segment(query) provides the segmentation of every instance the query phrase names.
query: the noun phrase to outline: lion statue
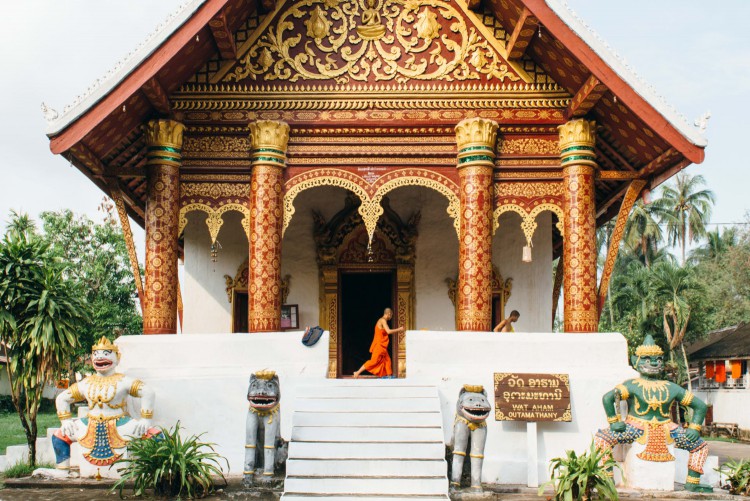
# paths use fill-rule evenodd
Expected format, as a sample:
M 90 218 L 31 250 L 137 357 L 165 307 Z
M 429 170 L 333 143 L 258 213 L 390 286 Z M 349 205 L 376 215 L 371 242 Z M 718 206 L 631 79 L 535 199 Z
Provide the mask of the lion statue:
M 456 414 L 453 431 L 453 456 L 451 474 L 451 490 L 456 490 L 460 488 L 461 479 L 464 462 L 470 442 L 471 489 L 476 492 L 482 492 L 481 475 L 487 431 L 486 426 L 486 420 L 492 410 L 483 386 L 477 385 L 464 385 L 459 394 L 456 409 Z
M 243 474 L 243 484 L 248 487 L 253 485 L 257 465 L 263 469 L 260 481 L 266 483 L 270 481 L 276 466 L 283 463 L 286 459 L 286 446 L 280 435 L 280 422 L 279 413 L 280 391 L 279 379 L 275 372 L 263 370 L 250 376 L 247 397 L 249 407 L 246 424 L 245 462 Z

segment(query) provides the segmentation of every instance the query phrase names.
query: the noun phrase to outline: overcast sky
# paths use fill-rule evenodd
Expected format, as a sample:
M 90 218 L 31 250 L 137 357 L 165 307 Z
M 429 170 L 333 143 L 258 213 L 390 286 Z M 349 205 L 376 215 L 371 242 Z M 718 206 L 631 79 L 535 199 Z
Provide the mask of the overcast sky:
M 0 60 L 3 76 L 0 82 L 0 225 L 3 229 L 11 208 L 36 217 L 42 211 L 66 208 L 99 219 L 97 209 L 103 194 L 64 158 L 51 155 L 40 106 L 42 100 L 59 111 L 137 46 L 165 17 L 182 3 L 176 0 L 26 0 L 18 2 L 4 2 L 0 25 Z M 745 25 L 750 16 L 750 0 L 723 0 L 719 3 L 691 0 L 630 0 L 617 2 L 597 0 L 569 0 L 569 6 L 608 42 L 610 46 L 679 111 L 692 121 L 708 110 L 712 115 L 707 133 L 709 141 L 704 164 L 691 166 L 687 172 L 704 175 L 717 197 L 713 223 L 740 222 L 750 209 L 750 172 L 745 147 L 750 141 L 748 135 L 750 75 L 750 33 Z

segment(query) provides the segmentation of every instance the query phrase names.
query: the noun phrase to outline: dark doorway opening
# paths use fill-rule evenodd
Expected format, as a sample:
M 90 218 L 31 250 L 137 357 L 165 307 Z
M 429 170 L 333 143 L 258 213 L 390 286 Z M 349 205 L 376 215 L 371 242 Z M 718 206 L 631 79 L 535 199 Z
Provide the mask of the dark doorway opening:
M 397 314 L 394 303 L 395 274 L 392 270 L 385 272 L 342 272 L 340 276 L 340 324 L 338 377 L 351 376 L 370 356 L 369 349 L 373 339 L 375 324 L 382 315 L 385 308 L 389 307 L 394 310 L 394 317 L 389 323 L 392 328 Z M 396 335 L 390 338 L 390 354 L 394 367 L 394 374 L 396 374 L 395 365 L 398 361 Z
M 247 291 L 234 291 L 232 306 L 233 310 L 232 322 L 233 324 L 233 333 L 247 333 L 249 328 L 248 317 L 248 295 Z

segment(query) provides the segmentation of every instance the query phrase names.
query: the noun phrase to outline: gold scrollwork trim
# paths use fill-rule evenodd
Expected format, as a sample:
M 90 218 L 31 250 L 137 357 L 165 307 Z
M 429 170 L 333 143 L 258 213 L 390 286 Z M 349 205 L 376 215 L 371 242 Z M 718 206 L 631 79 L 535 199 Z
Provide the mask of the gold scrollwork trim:
M 250 212 L 247 206 L 236 203 L 230 203 L 224 204 L 215 209 L 206 204 L 200 203 L 192 203 L 181 208 L 179 215 L 179 223 L 178 234 L 182 234 L 187 224 L 187 213 L 194 211 L 201 211 L 207 214 L 206 224 L 207 224 L 212 243 L 216 241 L 220 230 L 223 224 L 223 214 L 230 211 L 235 211 L 240 212 L 244 216 L 241 223 L 249 240 L 249 224 Z
M 204 197 L 217 199 L 235 197 L 249 198 L 250 192 L 250 183 L 223 183 L 201 182 L 199 183 L 182 183 L 180 189 L 182 197 Z
M 295 212 L 294 201 L 298 194 L 310 188 L 325 186 L 331 186 L 340 187 L 351 191 L 360 198 L 361 204 L 358 211 L 362 218 L 368 233 L 368 237 L 372 239 L 378 221 L 383 212 L 381 204 L 382 198 L 393 189 L 406 186 L 421 186 L 430 188 L 445 196 L 448 200 L 447 214 L 453 219 L 453 224 L 458 236 L 460 220 L 458 216 L 460 211 L 460 201 L 457 194 L 458 190 L 453 181 L 442 176 L 431 173 L 442 180 L 430 179 L 420 176 L 412 176 L 408 175 L 394 178 L 387 181 L 378 187 L 372 197 L 364 187 L 368 182 L 364 179 L 347 171 L 336 169 L 325 169 L 320 172 L 321 176 L 316 176 L 314 171 L 309 171 L 303 175 L 314 176 L 293 185 L 286 191 L 284 198 L 284 214 L 282 232 L 283 236 Z
M 555 204 L 551 203 L 544 203 L 534 206 L 530 211 L 516 204 L 503 204 L 497 207 L 493 213 L 493 235 L 499 227 L 499 219 L 502 214 L 506 212 L 514 212 L 521 216 L 522 220 L 521 224 L 521 228 L 526 238 L 528 246 L 532 246 L 533 235 L 537 227 L 536 218 L 541 212 L 548 211 L 555 213 L 558 217 L 558 221 L 556 227 L 564 237 L 564 214 L 562 208 Z

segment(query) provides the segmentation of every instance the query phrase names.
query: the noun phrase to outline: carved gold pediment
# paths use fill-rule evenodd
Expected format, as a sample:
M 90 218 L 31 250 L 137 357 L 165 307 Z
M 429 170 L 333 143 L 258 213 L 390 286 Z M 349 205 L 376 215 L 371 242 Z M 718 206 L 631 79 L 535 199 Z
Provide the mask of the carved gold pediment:
M 463 2 L 445 0 L 289 0 L 264 20 L 249 41 L 249 46 L 236 65 L 223 72 L 221 82 L 261 83 L 313 81 L 332 81 L 338 84 L 392 82 L 400 84 L 417 81 L 468 82 L 481 84 L 494 83 L 532 83 L 531 79 L 520 66 L 507 60 L 504 45 Z

